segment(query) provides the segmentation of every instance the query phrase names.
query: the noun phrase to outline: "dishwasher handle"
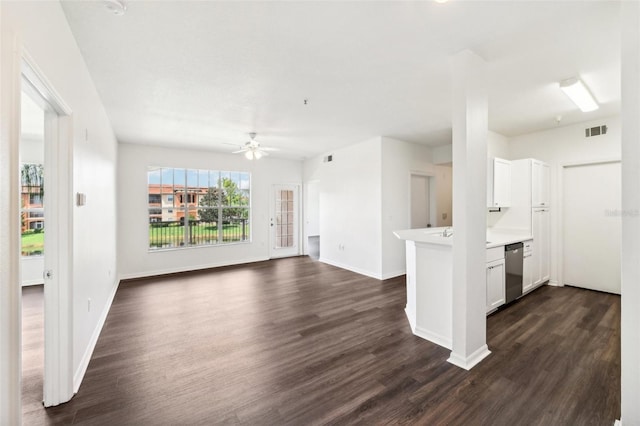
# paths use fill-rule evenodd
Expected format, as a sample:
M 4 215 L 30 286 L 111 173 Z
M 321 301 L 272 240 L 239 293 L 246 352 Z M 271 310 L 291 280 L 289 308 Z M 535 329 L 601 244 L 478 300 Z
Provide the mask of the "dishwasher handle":
M 511 244 L 505 246 L 505 252 L 509 251 L 513 251 L 518 250 L 523 248 L 524 246 L 522 242 L 520 242 Z

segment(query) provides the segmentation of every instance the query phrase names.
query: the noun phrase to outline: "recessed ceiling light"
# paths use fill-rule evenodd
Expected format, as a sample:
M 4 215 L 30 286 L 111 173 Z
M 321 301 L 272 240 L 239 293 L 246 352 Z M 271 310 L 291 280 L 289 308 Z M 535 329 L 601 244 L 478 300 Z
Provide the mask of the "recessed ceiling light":
M 589 91 L 585 84 L 577 77 L 572 77 L 574 78 L 567 79 L 560 82 L 560 87 L 569 98 L 584 112 L 589 112 L 598 109 L 599 107 L 593 96 Z
M 442 4 L 447 2 L 450 0 L 433 0 L 437 3 L 438 3 Z
M 126 11 L 127 7 L 125 3 L 120 0 L 103 0 L 103 2 L 106 8 L 115 15 L 120 16 L 124 15 Z

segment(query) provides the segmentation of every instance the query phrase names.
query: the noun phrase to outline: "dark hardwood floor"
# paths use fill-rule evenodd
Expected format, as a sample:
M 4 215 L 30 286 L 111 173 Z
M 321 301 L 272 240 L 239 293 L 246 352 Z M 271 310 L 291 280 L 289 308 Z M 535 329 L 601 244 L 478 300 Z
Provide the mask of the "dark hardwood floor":
M 488 318 L 488 344 L 493 353 L 469 373 L 446 362 L 449 351 L 412 335 L 404 313 L 405 297 L 404 277 L 381 282 L 302 257 L 298 257 L 201 272 L 121 283 L 79 393 L 68 403 L 51 409 L 25 410 L 24 424 L 145 425 L 239 424 L 258 425 L 358 424 L 485 425 L 611 425 L 620 414 L 620 298 L 616 296 L 573 288 L 543 287 Z M 34 400 L 31 387 L 25 391 L 25 401 Z
M 43 397 L 44 345 L 44 322 L 43 285 L 22 287 L 22 337 L 23 341 L 22 348 L 22 408 L 26 420 L 34 412 L 37 418 L 44 411 L 42 403 Z

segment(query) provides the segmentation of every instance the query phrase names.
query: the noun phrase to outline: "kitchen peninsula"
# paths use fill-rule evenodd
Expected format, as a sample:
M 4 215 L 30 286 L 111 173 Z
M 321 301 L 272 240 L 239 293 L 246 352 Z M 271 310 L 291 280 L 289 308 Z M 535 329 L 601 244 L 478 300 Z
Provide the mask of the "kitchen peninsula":
M 394 235 L 406 243 L 406 279 L 407 301 L 405 311 L 413 334 L 449 349 L 452 344 L 452 312 L 453 232 L 452 228 L 425 228 L 395 231 Z M 517 242 L 530 242 L 532 237 L 527 231 L 513 230 L 490 230 L 487 234 L 487 255 L 495 256 L 497 254 L 503 257 L 505 245 Z M 489 302 L 491 297 L 496 297 L 493 289 L 487 288 L 487 306 L 499 305 L 497 302 Z M 502 281 L 497 283 L 497 291 L 504 295 L 504 274 L 502 274 Z M 485 285 L 487 277 L 479 277 L 478 284 Z

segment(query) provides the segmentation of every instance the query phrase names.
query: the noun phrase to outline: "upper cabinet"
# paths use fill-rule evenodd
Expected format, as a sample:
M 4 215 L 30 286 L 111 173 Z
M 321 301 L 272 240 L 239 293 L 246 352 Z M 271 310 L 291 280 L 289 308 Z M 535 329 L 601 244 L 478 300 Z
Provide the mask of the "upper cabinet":
M 549 177 L 550 169 L 549 165 L 538 160 L 531 160 L 531 168 L 532 178 L 531 187 L 532 207 L 548 207 L 550 204 L 550 198 Z
M 511 162 L 500 158 L 493 158 L 488 161 L 487 176 L 488 183 L 487 188 L 487 207 L 509 207 L 511 204 Z

